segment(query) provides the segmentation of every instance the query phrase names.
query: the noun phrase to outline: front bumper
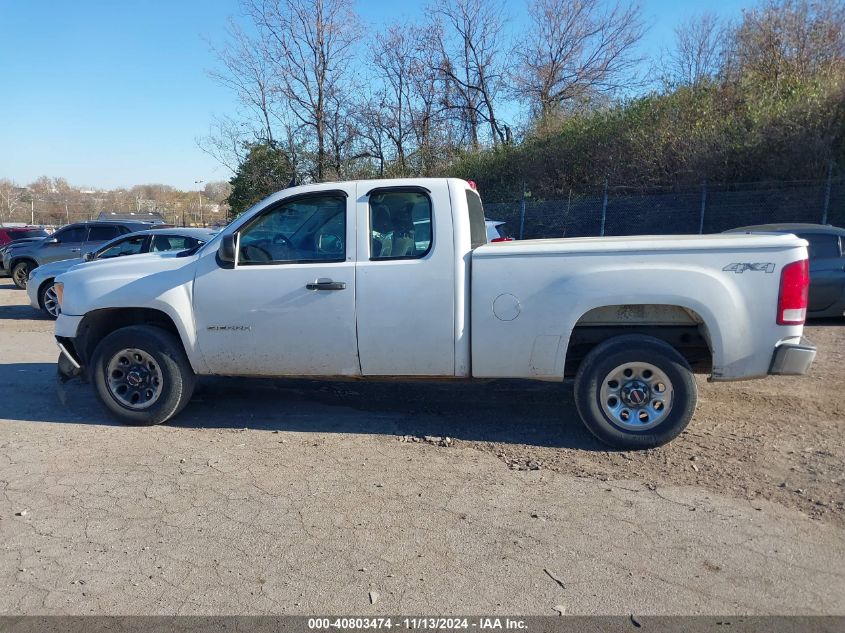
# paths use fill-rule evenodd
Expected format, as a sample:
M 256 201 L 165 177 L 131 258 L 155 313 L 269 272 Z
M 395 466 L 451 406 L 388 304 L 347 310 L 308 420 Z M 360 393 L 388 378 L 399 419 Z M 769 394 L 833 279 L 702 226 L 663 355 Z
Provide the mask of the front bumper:
M 808 373 L 817 353 L 817 348 L 807 339 L 802 337 L 797 341 L 785 342 L 778 345 L 774 352 L 771 365 L 768 373 L 776 375 L 803 375 Z
M 60 351 L 58 367 L 60 377 L 67 379 L 84 375 L 86 360 L 77 347 L 77 338 L 79 326 L 83 318 L 79 316 L 60 314 L 55 323 L 55 338 Z
M 83 376 L 85 369 L 83 365 L 83 360 L 75 348 L 73 339 L 66 338 L 57 336 L 56 339 L 60 352 L 57 365 L 58 375 L 60 382 L 64 382 L 73 378 Z

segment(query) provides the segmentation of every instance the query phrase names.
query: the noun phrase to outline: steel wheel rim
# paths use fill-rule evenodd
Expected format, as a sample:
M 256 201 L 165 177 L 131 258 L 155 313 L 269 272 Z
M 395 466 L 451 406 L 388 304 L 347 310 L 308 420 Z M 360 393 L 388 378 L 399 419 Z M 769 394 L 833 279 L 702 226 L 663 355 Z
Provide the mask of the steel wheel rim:
M 674 389 L 671 381 L 665 373 L 656 366 L 645 362 L 629 362 L 618 366 L 609 372 L 602 382 L 599 394 L 599 403 L 604 414 L 615 425 L 625 430 L 642 431 L 654 428 L 664 421 L 672 409 Z
M 43 298 L 44 309 L 52 316 L 57 317 L 60 313 L 60 307 L 58 303 L 58 298 L 55 291 L 54 284 L 50 284 L 50 286 L 45 290 Z
M 25 286 L 28 278 L 29 273 L 29 269 L 26 265 L 21 267 L 15 267 L 15 270 L 13 272 L 15 281 L 20 285 Z
M 163 388 L 163 381 L 160 368 L 157 362 L 151 355 L 144 351 L 136 348 L 126 348 L 113 355 L 106 369 L 106 382 L 110 395 L 122 406 L 131 410 L 143 410 L 149 408 L 160 398 Z

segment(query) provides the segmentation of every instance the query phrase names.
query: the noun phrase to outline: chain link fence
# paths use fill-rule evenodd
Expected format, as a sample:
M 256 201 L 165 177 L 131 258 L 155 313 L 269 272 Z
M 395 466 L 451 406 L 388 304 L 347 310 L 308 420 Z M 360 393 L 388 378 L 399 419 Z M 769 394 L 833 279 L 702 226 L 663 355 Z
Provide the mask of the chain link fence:
M 529 191 L 480 193 L 485 202 L 485 214 L 488 219 L 506 221 L 509 235 L 522 239 L 614 235 L 715 233 L 736 227 L 770 223 L 799 222 L 829 224 L 845 226 L 845 180 L 830 174 L 827 179 L 814 181 L 773 182 L 718 184 L 704 183 L 696 187 L 682 189 L 658 188 L 645 190 L 608 183 L 598 189 L 568 192 L 566 196 L 554 199 L 535 199 Z

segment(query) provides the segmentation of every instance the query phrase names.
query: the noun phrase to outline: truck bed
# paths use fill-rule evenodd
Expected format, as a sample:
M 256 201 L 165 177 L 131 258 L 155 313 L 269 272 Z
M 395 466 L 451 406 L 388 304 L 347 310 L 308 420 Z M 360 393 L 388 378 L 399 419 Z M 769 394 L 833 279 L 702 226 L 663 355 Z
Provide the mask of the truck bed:
M 804 241 L 792 235 L 776 234 L 736 234 L 681 235 L 654 235 L 564 238 L 513 241 L 492 243 L 476 249 L 473 254 L 474 257 L 559 254 L 601 252 L 612 252 L 666 252 L 698 250 L 724 251 L 757 250 L 770 248 L 781 249 L 785 247 L 803 245 Z
M 718 234 L 710 235 L 591 237 L 517 241 L 488 244 L 472 251 L 472 375 L 482 377 L 513 376 L 516 367 L 524 378 L 559 380 L 565 375 L 565 360 L 575 328 L 596 326 L 595 309 L 627 314 L 647 306 L 645 313 L 665 314 L 668 308 L 686 316 L 694 334 L 707 341 L 712 359 L 711 378 L 719 380 L 745 379 L 767 375 L 774 347 L 780 342 L 801 336 L 801 326 L 776 325 L 780 272 L 786 264 L 806 258 L 806 242 L 793 235 L 757 234 Z M 621 319 L 619 334 L 633 326 Z

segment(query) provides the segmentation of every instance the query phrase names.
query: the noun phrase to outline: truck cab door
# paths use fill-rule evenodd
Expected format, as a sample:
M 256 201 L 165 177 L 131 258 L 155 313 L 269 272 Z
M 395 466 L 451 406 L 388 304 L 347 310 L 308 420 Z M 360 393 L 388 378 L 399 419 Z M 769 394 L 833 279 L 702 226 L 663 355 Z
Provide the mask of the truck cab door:
M 221 261 L 215 248 L 203 253 L 198 263 L 193 290 L 193 302 L 198 346 L 211 373 L 225 375 L 311 375 L 330 376 L 360 375 L 355 326 L 355 185 L 336 186 L 279 199 L 225 233 L 236 233 L 236 262 L 229 263 Z
M 455 263 L 449 190 L 444 186 L 430 190 L 422 186 L 394 186 L 396 181 L 370 182 L 358 183 L 358 260 L 356 276 L 356 313 L 360 362 L 363 376 L 455 376 Z

